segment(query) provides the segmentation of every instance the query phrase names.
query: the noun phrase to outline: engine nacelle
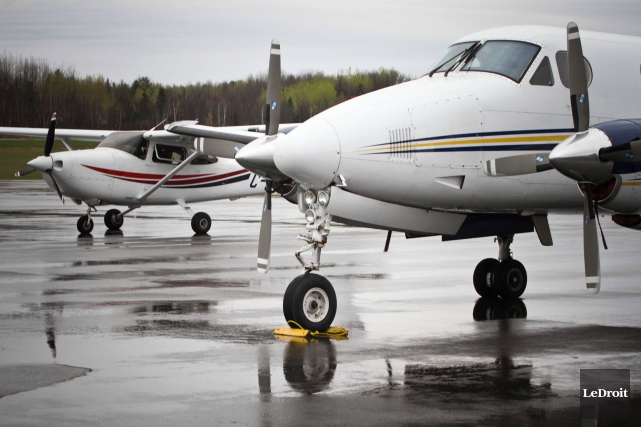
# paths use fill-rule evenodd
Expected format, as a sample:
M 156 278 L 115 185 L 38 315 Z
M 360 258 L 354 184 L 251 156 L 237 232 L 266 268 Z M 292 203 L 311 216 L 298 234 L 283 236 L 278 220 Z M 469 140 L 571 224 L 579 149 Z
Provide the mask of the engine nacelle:
M 584 132 L 574 134 L 553 149 L 549 156 L 550 163 L 561 173 L 579 182 L 587 182 L 595 184 L 600 184 L 608 181 L 613 174 L 625 174 L 641 171 L 641 162 L 634 161 L 634 149 L 630 146 L 631 142 L 639 140 L 641 136 L 641 120 L 636 119 L 616 120 L 598 124 Z

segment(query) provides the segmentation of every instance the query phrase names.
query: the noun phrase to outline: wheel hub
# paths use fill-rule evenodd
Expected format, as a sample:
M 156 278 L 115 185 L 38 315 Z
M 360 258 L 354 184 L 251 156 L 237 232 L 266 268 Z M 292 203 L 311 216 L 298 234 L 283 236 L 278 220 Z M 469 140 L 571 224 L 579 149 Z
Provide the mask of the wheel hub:
M 204 218 L 200 220 L 200 225 L 202 229 L 203 227 L 203 229 L 207 227 L 207 225 L 208 221 Z
M 309 290 L 305 295 L 303 302 L 303 311 L 307 319 L 313 322 L 320 322 L 325 318 L 329 310 L 329 299 L 325 291 L 320 288 L 316 287 Z
M 507 277 L 507 283 L 508 285 L 511 289 L 516 291 L 520 289 L 522 285 L 523 281 L 523 276 L 520 270 L 516 268 L 509 270 Z

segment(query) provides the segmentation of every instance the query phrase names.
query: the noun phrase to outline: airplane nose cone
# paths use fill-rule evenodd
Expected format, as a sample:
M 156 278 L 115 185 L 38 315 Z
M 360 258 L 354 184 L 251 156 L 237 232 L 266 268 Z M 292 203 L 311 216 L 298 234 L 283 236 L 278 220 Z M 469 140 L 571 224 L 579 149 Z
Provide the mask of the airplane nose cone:
M 327 120 L 320 118 L 312 118 L 291 132 L 274 148 L 274 161 L 279 170 L 308 188 L 319 189 L 329 186 L 334 180 L 339 167 L 341 147 L 338 135 L 334 127 Z
M 264 136 L 248 144 L 235 154 L 235 159 L 241 166 L 250 171 L 260 175 L 274 179 L 282 178 L 282 175 L 274 163 L 274 147 L 278 136 Z
M 53 160 L 51 156 L 40 156 L 28 162 L 27 164 L 33 167 L 37 170 L 43 172 L 52 169 L 53 165 Z
M 556 170 L 568 177 L 580 182 L 591 182 L 597 184 L 605 181 L 609 178 L 613 166 L 613 162 L 602 162 L 599 158 L 599 149 L 611 146 L 609 138 L 599 129 L 592 128 L 589 131 L 575 134 L 571 136 L 552 150 L 549 156 L 549 160 Z

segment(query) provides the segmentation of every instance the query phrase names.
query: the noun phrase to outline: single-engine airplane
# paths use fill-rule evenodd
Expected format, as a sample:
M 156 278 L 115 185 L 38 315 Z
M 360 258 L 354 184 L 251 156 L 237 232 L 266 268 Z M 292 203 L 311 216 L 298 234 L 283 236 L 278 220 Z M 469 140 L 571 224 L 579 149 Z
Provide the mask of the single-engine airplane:
M 640 66 L 641 38 L 584 31 L 582 41 L 576 23 L 570 23 L 566 29 L 536 26 L 519 26 L 487 30 L 458 39 L 421 78 L 354 98 L 318 114 L 287 134 L 277 132 L 280 97 L 280 43 L 272 41 L 268 79 L 267 110 L 272 112 L 265 137 L 261 136 L 238 151 L 234 158 L 247 169 L 266 178 L 266 190 L 258 252 L 258 271 L 268 271 L 271 222 L 271 185 L 292 179 L 299 183 L 296 197 L 307 222 L 307 233 L 299 236 L 306 244 L 295 254 L 307 271 L 290 282 L 283 299 L 285 320 L 294 320 L 307 330 L 326 330 L 336 314 L 336 293 L 327 278 L 310 272 L 320 269 L 321 249 L 327 245 L 330 221 L 405 232 L 408 237 L 441 235 L 444 241 L 496 235 L 499 248 L 498 259 L 486 258 L 477 265 L 473 275 L 474 288 L 482 296 L 518 297 L 524 293 L 528 279 L 524 266 L 513 258 L 510 248 L 515 234 L 536 231 L 543 245 L 553 245 L 547 214 L 582 212 L 586 286 L 591 293 L 599 292 L 601 280 L 596 222 L 600 213 L 610 214 L 617 225 L 641 230 L 641 101 Z M 190 125 L 173 127 L 172 133 L 199 135 Z M 313 251 L 310 262 L 300 254 L 307 250 Z M 201 150 L 216 156 L 215 145 Z
M 64 129 L 56 129 L 56 114 L 54 113 L 48 129 L 26 128 L 0 128 L 0 134 L 39 137 L 46 136 L 44 155 L 29 161 L 27 167 L 15 174 L 21 176 L 40 170 L 44 179 L 63 201 L 67 198 L 80 205 L 84 202 L 87 206 L 86 213 L 80 217 L 77 223 L 78 231 L 83 234 L 91 233 L 94 227 L 92 213 L 97 211 L 96 206 L 113 205 L 127 206 L 127 210 L 109 209 L 103 217 L 108 230 L 115 231 L 122 227 L 125 215 L 142 206 L 179 204 L 192 218 L 191 223 L 193 231 L 198 234 L 207 233 L 212 225 L 210 216 L 204 212 L 194 213 L 188 204 L 210 200 L 231 199 L 262 194 L 261 180 L 232 159 L 234 151 L 256 138 L 258 132 L 264 132 L 265 126 L 249 126 L 214 128 L 209 130 L 206 137 L 197 138 L 187 135 L 177 135 L 164 130 L 137 131 L 132 132 Z M 207 145 L 216 140 L 216 128 L 225 130 L 226 141 L 219 141 L 218 149 L 227 156 L 219 158 L 205 154 L 194 149 L 194 141 Z M 73 150 L 68 139 L 101 142 L 94 150 Z M 60 138 L 69 151 L 52 153 L 54 138 Z M 277 189 L 282 195 L 295 194 L 291 186 L 285 185 Z M 164 127 L 191 125 L 198 130 L 197 121 L 173 123 Z M 294 125 L 282 125 L 281 132 L 289 132 Z

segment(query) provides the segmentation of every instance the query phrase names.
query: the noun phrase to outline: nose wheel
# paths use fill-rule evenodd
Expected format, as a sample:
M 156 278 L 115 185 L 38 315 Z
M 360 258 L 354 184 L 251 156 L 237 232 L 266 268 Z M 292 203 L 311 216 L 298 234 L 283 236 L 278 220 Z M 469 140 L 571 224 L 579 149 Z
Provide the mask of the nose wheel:
M 82 215 L 78 220 L 77 223 L 77 227 L 78 231 L 82 234 L 90 234 L 93 229 L 94 225 L 93 221 L 90 216 L 86 215 Z
M 335 317 L 337 306 L 337 301 L 334 289 L 330 282 L 324 277 L 316 274 L 304 273 L 293 280 L 288 287 L 285 293 L 283 301 L 283 311 L 286 321 L 292 320 L 305 329 L 312 331 L 326 331 L 331 325 Z

